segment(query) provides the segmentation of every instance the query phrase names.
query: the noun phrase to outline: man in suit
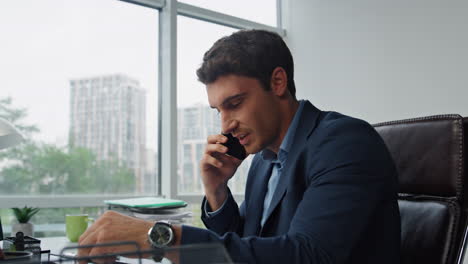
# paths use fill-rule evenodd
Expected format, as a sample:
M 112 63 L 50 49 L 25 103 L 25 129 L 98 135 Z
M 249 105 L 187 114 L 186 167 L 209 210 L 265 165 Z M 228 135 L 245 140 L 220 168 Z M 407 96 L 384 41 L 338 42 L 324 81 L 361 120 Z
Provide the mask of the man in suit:
M 152 226 L 156 227 L 161 224 L 129 219 L 115 213 L 106 213 L 80 239 L 80 244 L 112 241 L 132 234 L 144 248 L 211 242 L 222 243 L 236 262 L 253 263 L 399 263 L 400 237 L 400 221 L 397 200 L 397 176 L 393 162 L 382 140 L 371 126 L 364 121 L 345 116 L 335 112 L 322 112 L 307 101 L 296 99 L 293 75 L 293 58 L 285 43 L 276 33 L 259 30 L 238 31 L 217 41 L 204 57 L 202 66 L 197 72 L 200 81 L 206 85 L 210 106 L 220 113 L 223 133 L 229 133 L 238 138 L 248 154 L 255 154 L 249 171 L 244 201 L 239 208 L 226 185 L 242 161 L 227 154 L 228 148 L 222 144 L 228 140 L 223 134 L 208 136 L 206 149 L 200 166 L 205 195 L 202 205 L 202 218 L 209 231 L 188 226 L 173 225 L 168 227 L 174 234 L 164 245 L 145 241 L 145 235 Z M 125 226 L 130 230 L 118 235 L 110 235 L 112 225 Z M 90 251 L 81 250 L 80 255 L 89 255 Z

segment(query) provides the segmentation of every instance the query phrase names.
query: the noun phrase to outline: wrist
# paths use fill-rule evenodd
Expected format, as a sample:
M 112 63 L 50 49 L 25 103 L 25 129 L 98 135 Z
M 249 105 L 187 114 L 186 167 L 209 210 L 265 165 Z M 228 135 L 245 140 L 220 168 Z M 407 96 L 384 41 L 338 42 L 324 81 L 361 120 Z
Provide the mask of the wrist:
M 174 233 L 174 239 L 173 246 L 179 246 L 181 245 L 182 233 L 182 226 L 180 225 L 174 225 L 172 226 Z
M 161 262 L 166 253 L 166 249 L 174 245 L 176 240 L 176 236 L 175 227 L 168 221 L 156 221 L 152 227 L 148 231 L 147 240 L 153 250 L 153 255 L 152 257 L 155 262 Z
M 172 225 L 172 228 L 174 236 L 174 240 L 171 246 L 175 246 L 176 247 L 181 245 L 182 227 L 181 225 Z M 164 253 L 164 257 L 170 260 L 172 264 L 173 263 L 180 263 L 179 252 L 178 250 L 168 250 Z
M 212 211 L 215 211 L 219 209 L 224 203 L 228 196 L 228 190 L 226 185 L 224 188 L 221 188 L 215 191 L 207 192 L 205 193 L 206 199 Z

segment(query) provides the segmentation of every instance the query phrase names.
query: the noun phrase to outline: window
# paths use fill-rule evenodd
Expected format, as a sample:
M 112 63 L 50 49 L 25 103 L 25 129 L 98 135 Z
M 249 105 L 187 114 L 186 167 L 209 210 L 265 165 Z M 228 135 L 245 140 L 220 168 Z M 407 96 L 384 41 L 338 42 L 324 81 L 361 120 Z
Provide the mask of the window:
M 276 8 L 277 0 L 257 0 L 253 1 L 249 0 L 239 0 L 235 1 L 225 0 L 181 0 L 181 2 L 209 9 L 215 11 L 224 13 L 229 15 L 238 17 L 260 23 L 272 26 L 277 26 L 277 19 Z
M 16 125 L 23 126 L 22 130 L 27 136 L 28 142 L 17 148 L 2 151 L 0 163 L 0 195 L 27 195 L 96 194 L 154 194 L 157 188 L 155 180 L 147 182 L 149 178 L 156 177 L 157 116 L 158 56 L 158 10 L 114 0 L 70 0 L 28 0 L 24 1 L 1 1 L 0 6 L 0 35 L 2 46 L 0 53 L 1 90 L 0 99 L 0 116 L 10 120 Z
M 178 179 L 182 184 L 177 185 L 179 194 L 200 194 L 203 192 L 200 174 L 198 165 L 203 155 L 207 136 L 213 134 L 219 134 L 221 131 L 221 124 L 216 110 L 211 109 L 208 103 L 205 87 L 202 83 L 198 82 L 195 72 L 200 65 L 204 52 L 206 52 L 216 40 L 224 36 L 232 34 L 236 29 L 218 25 L 194 19 L 178 16 L 178 71 L 178 90 L 177 107 L 179 112 L 178 129 L 179 136 L 178 141 L 179 146 L 178 151 L 182 153 L 184 160 L 178 160 L 179 171 Z M 229 184 L 233 193 L 243 193 L 249 165 L 252 157 L 250 157 L 242 163 L 235 176 L 230 180 Z M 209 32 L 203 38 L 197 37 L 200 32 Z
M 201 200 L 202 191 L 198 163 L 203 153 L 207 135 L 220 133 L 220 121 L 215 111 L 208 107 L 204 85 L 198 82 L 195 74 L 204 53 L 217 39 L 241 28 L 260 28 L 285 33 L 276 26 L 277 0 L 241 2 L 189 0 L 184 1 L 142 0 L 26 0 L 22 1 L 1 1 L 0 6 L 0 69 L 1 75 L 0 116 L 13 121 L 27 136 L 28 142 L 14 149 L 0 150 L 0 213 L 4 224 L 10 222 L 3 217 L 10 214 L 9 207 L 29 205 L 42 207 L 46 214 L 55 217 L 63 216 L 65 210 L 97 214 L 102 211 L 102 200 L 108 197 L 143 195 L 165 195 L 171 198 L 182 198 L 193 205 Z M 249 161 L 245 161 L 231 182 L 230 187 L 236 195 L 243 193 Z M 63 223 L 61 218 L 41 219 L 39 223 Z M 166 91 L 177 88 L 177 98 Z M 38 226 L 39 230 L 48 231 L 50 226 Z M 176 106 L 177 112 L 167 110 L 167 106 Z M 176 56 L 178 68 L 174 69 L 168 66 L 174 64 Z M 177 79 L 177 87 L 171 85 Z M 174 142 L 171 135 L 177 135 Z

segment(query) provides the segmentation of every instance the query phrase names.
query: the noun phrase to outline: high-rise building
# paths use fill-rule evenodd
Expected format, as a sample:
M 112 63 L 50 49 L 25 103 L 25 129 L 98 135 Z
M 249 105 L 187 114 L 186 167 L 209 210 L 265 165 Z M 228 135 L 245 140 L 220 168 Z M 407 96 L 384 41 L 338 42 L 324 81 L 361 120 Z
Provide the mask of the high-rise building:
M 113 74 L 70 80 L 70 130 L 69 140 L 71 145 L 84 147 L 93 151 L 99 160 L 117 159 L 119 163 L 129 168 L 134 172 L 136 192 L 143 190 L 143 178 L 145 174 L 146 146 L 146 95 L 138 81 L 122 74 Z
M 184 193 L 200 193 L 202 190 L 199 163 L 204 153 L 207 137 L 210 135 L 221 133 L 221 127 L 220 118 L 216 111 L 205 105 L 199 104 L 192 106 L 178 109 L 178 126 L 179 130 L 178 139 L 179 144 L 178 149 L 178 158 L 179 192 Z M 230 180 L 229 184 L 233 192 L 240 193 L 244 191 L 247 174 L 252 156 L 249 156 L 238 169 L 235 176 Z

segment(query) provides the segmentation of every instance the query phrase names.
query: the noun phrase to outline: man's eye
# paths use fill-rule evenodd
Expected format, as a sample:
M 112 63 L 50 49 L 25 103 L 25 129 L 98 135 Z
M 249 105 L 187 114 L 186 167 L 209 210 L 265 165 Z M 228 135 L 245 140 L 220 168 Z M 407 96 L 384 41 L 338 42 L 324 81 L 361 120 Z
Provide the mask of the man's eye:
M 241 101 L 237 101 L 239 102 L 234 102 L 228 105 L 229 108 L 232 109 L 237 108 L 239 105 L 240 107 Z

